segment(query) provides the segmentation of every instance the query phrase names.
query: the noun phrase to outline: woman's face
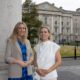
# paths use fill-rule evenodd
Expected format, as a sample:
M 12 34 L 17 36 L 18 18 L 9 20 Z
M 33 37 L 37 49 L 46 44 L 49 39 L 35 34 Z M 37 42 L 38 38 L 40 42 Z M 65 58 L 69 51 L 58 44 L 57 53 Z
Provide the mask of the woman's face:
M 18 28 L 18 36 L 22 37 L 25 36 L 26 31 L 26 27 L 22 24 L 20 24 L 20 26 Z
M 40 30 L 40 34 L 38 35 L 40 35 L 40 39 L 43 41 L 47 41 L 49 39 L 50 33 L 49 33 L 47 28 L 43 28 Z

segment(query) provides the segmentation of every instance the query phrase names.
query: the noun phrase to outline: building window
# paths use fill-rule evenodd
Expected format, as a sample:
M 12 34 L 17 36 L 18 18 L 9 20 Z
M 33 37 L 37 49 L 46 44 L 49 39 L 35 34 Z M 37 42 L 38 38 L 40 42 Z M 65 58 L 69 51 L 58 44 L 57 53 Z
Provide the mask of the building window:
M 64 30 L 64 27 L 62 27 L 62 34 Z
M 76 34 L 78 30 L 78 26 L 76 21 L 75 26 L 75 32 Z
M 67 34 L 69 31 L 69 27 L 65 28 L 67 29 Z
M 69 22 L 67 22 L 67 25 L 69 25 Z
M 63 22 L 61 23 L 62 25 L 63 27 Z
M 59 32 L 58 31 L 58 27 L 55 27 L 55 33 Z
M 48 24 L 47 21 L 48 19 L 46 15 L 44 18 L 44 24 Z
M 57 21 L 55 21 L 55 25 L 57 25 Z
M 75 30 L 77 30 L 75 32 L 77 33 L 78 32 L 78 28 L 76 26 Z

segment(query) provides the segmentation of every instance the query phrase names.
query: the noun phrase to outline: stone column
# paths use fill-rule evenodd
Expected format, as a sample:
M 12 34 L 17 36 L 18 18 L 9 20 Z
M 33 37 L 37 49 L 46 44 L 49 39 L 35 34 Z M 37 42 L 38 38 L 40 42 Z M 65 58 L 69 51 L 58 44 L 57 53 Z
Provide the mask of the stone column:
M 61 35 L 62 29 L 61 31 L 62 27 L 62 19 L 60 15 L 60 32 L 59 32 Z
M 73 20 L 71 16 L 71 34 L 73 34 Z
M 54 19 L 52 18 L 54 18 L 52 14 L 51 18 L 52 22 L 51 27 L 51 38 L 52 42 L 54 39 L 54 34 L 53 36 L 54 30 Z
M 1 62 L 0 67 L 0 80 L 8 80 L 4 77 L 7 77 L 5 76 L 6 72 L 5 73 L 7 66 L 6 68 L 6 64 L 4 64 L 4 58 L 5 52 L 6 40 L 11 34 L 14 27 L 14 26 L 17 22 L 22 20 L 22 0 L 0 0 L 0 64 Z
M 52 28 L 51 32 L 53 33 L 54 31 L 54 27 L 53 29 L 54 25 L 53 19 L 54 21 L 53 16 L 52 14 L 52 23 L 51 28 L 52 26 L 51 30 Z
M 3 58 L 5 50 L 5 42 L 6 40 L 11 34 L 15 24 L 19 21 L 21 21 L 22 15 L 21 16 L 22 12 L 22 11 L 21 7 L 22 8 L 21 4 L 21 0 L 0 0 L 0 62 L 4 61 L 3 60 Z

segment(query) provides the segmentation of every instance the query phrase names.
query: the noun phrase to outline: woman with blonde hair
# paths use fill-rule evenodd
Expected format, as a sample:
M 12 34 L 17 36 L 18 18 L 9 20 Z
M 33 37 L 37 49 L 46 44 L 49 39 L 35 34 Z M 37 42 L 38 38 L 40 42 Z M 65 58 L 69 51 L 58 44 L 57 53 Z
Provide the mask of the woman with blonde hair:
M 57 76 L 58 77 L 56 69 L 58 68 L 61 63 L 60 47 L 60 46 L 54 42 L 53 43 L 50 39 L 50 29 L 49 31 L 48 27 L 44 26 L 40 28 L 39 33 L 39 40 L 38 44 L 34 47 L 35 53 L 35 68 L 36 72 L 35 73 L 35 79 L 38 80 L 57 80 Z
M 33 61 L 33 57 L 34 59 L 33 54 L 33 53 L 30 43 L 28 39 L 26 39 L 28 34 L 28 30 L 26 24 L 23 22 L 18 22 L 15 26 L 13 30 L 13 31 L 12 35 L 8 38 L 6 48 L 5 55 L 5 59 L 6 63 L 10 64 L 9 65 L 8 70 L 8 80 L 33 80 L 32 71 L 32 65 L 31 65 Z

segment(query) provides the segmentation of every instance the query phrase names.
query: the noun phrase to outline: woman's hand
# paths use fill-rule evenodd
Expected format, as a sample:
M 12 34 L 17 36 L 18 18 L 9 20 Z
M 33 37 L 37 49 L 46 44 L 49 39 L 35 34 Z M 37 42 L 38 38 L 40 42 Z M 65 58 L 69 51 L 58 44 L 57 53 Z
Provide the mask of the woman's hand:
M 29 65 L 27 63 L 19 60 L 16 62 L 22 67 L 27 67 Z
M 36 72 L 41 76 L 45 76 L 50 72 L 48 70 L 44 69 L 37 69 Z

